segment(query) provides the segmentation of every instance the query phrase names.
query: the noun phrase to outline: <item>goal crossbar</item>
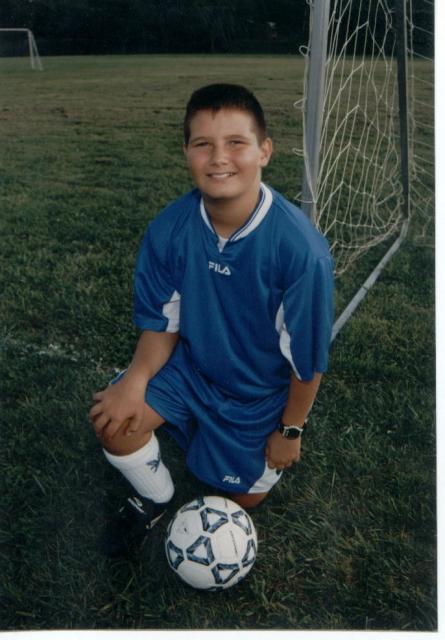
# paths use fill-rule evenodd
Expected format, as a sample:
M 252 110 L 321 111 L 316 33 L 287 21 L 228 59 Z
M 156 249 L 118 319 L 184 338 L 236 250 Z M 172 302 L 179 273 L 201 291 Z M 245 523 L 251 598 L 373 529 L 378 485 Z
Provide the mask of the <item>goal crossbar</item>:
M 20 32 L 26 34 L 31 68 L 35 70 L 43 70 L 43 67 L 34 36 L 31 30 L 27 28 L 0 28 L 0 33 L 5 32 Z

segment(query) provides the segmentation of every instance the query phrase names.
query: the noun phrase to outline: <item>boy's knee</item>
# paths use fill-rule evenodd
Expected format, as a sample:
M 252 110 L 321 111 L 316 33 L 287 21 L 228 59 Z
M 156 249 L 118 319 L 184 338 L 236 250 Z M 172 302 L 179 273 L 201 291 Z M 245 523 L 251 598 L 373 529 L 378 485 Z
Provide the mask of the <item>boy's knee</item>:
M 263 493 L 243 494 L 237 494 L 231 495 L 228 497 L 245 509 L 249 509 L 253 508 L 257 506 L 265 499 L 268 494 L 267 492 Z
M 122 425 L 117 433 L 110 437 L 105 431 L 105 433 L 97 434 L 98 439 L 101 445 L 105 450 L 114 455 L 128 455 L 143 447 L 151 438 L 151 431 L 149 432 L 142 430 L 134 433 L 130 433 L 127 431 L 128 421 Z
M 164 419 L 148 405 L 145 405 L 142 422 L 138 430 L 134 432 L 129 430 L 130 419 L 126 420 L 119 428 L 118 431 L 110 435 L 106 429 L 96 433 L 97 438 L 104 449 L 115 455 L 127 455 L 132 453 L 145 445 L 150 440 L 152 432 L 164 423 Z

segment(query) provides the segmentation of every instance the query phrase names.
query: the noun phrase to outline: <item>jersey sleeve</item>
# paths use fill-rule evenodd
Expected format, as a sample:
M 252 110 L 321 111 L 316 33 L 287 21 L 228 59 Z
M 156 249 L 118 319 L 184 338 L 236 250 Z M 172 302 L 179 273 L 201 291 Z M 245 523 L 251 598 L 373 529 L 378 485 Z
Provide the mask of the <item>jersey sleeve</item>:
M 160 332 L 177 332 L 179 328 L 179 319 L 180 297 L 173 284 L 168 261 L 168 244 L 162 242 L 162 235 L 160 235 L 161 240 L 157 239 L 150 225 L 145 235 L 139 254 L 136 265 L 134 287 L 134 308 L 133 319 L 136 326 L 142 330 L 150 330 Z
M 316 372 L 326 372 L 328 364 L 328 359 L 334 312 L 333 298 L 334 294 L 333 269 L 333 262 L 330 254 L 313 261 L 299 277 L 286 288 L 283 298 L 283 322 L 280 333 L 280 347 L 284 356 L 288 359 L 297 377 L 305 382 L 311 380 Z

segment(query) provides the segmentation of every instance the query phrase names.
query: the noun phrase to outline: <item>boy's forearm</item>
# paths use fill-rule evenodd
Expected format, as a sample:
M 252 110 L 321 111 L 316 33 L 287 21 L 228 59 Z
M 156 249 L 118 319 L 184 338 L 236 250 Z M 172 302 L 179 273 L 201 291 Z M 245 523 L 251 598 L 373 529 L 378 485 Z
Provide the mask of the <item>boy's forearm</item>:
M 140 382 L 141 386 L 145 386 L 150 379 L 154 377 L 159 370 L 165 365 L 176 347 L 179 337 L 179 333 L 161 332 L 156 332 L 147 330 L 142 332 L 137 345 L 134 355 L 129 367 L 127 374 L 131 376 L 136 382 Z
M 318 391 L 322 375 L 321 373 L 315 373 L 314 377 L 311 381 L 305 382 L 298 380 L 294 374 L 292 374 L 289 389 L 288 400 L 282 416 L 282 422 L 287 425 L 293 425 L 302 426 L 306 418 L 310 411 Z

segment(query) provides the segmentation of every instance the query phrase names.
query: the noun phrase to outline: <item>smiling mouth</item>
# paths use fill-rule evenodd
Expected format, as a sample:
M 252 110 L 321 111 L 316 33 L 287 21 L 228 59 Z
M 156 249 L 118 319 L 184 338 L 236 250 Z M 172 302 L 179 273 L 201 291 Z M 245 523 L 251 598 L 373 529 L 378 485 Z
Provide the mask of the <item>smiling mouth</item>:
M 207 174 L 208 177 L 218 180 L 223 180 L 231 177 L 235 175 L 235 173 L 233 172 L 226 172 L 222 173 L 215 173 Z

